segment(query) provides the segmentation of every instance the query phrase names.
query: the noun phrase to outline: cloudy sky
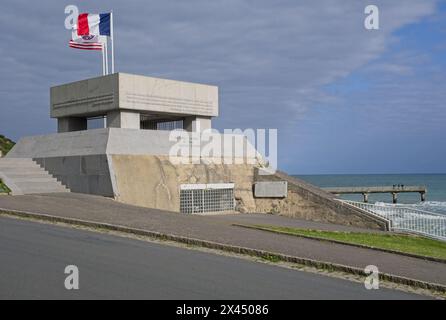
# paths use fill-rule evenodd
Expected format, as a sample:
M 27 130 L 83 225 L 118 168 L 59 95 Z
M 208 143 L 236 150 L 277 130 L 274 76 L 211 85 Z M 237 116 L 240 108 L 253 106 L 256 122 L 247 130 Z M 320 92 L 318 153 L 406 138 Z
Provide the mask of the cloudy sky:
M 220 89 L 220 116 L 214 123 L 216 128 L 277 128 L 279 132 L 279 167 L 291 173 L 446 173 L 446 2 L 433 0 L 278 0 L 267 0 L 109 1 L 38 1 L 8 0 L 2 2 L 0 13 L 0 98 L 0 133 L 15 139 L 25 136 L 56 131 L 56 121 L 49 119 L 49 86 L 100 75 L 101 71 L 101 53 L 70 49 L 67 44 L 71 33 L 64 28 L 64 7 L 69 4 L 78 5 L 81 11 L 95 13 L 113 10 L 115 16 L 116 70 L 120 71 L 218 85 Z M 380 8 L 380 30 L 364 29 L 364 8 L 370 3 Z

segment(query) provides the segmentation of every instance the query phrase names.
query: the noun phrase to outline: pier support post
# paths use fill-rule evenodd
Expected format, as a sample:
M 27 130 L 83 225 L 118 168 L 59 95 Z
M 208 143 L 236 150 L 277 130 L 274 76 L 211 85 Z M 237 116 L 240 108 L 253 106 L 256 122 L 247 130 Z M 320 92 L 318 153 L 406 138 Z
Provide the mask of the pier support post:
M 398 193 L 394 192 L 392 194 L 393 203 L 396 204 L 397 202 L 397 197 Z
M 420 192 L 421 200 L 421 202 L 424 202 L 426 200 L 426 196 L 425 192 Z
M 368 203 L 368 193 L 363 193 L 363 195 L 364 203 Z

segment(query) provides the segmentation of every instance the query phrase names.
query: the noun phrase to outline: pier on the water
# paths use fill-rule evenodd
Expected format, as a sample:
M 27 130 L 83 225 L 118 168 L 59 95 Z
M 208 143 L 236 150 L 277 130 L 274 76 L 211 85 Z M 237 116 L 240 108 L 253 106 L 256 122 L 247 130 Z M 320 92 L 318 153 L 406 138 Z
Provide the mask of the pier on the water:
M 397 185 L 393 186 L 384 186 L 362 187 L 338 187 L 322 188 L 326 191 L 336 195 L 347 194 L 363 194 L 364 202 L 367 203 L 369 194 L 374 193 L 390 193 L 392 196 L 393 203 L 397 203 L 398 195 L 400 193 L 420 193 L 421 201 L 425 201 L 426 199 L 427 188 L 424 186 L 414 186 Z

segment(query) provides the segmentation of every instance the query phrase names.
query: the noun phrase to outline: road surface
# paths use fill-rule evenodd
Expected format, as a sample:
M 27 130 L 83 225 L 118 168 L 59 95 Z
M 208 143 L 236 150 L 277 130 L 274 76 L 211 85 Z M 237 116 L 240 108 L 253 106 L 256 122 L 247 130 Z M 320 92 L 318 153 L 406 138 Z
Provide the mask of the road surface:
M 423 297 L 392 290 L 382 289 L 369 291 L 361 284 L 323 276 L 240 259 L 115 236 L 45 224 L 0 217 L 0 299 L 417 299 Z M 76 265 L 79 270 L 79 290 L 66 290 L 64 284 L 67 275 L 63 273 L 67 265 Z

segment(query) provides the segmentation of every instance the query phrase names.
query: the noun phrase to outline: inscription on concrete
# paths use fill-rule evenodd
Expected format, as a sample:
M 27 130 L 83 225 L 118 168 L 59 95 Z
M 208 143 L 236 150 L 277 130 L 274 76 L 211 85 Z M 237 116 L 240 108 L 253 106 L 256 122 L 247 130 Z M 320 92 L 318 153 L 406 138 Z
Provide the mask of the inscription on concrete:
M 179 116 L 200 116 L 213 117 L 218 116 L 218 88 L 215 86 L 179 81 L 121 73 L 74 82 L 51 88 L 51 117 L 56 118 L 70 117 L 103 116 L 112 111 L 127 110 L 143 114 L 160 114 L 164 113 Z
M 254 186 L 254 191 L 255 197 L 260 198 L 285 198 L 287 195 L 288 188 L 287 183 L 287 181 L 265 181 L 263 182 L 256 182 Z
M 125 102 L 131 104 L 141 106 L 144 110 L 148 110 L 181 114 L 214 116 L 214 105 L 212 101 L 200 100 L 195 100 L 183 98 L 167 97 L 163 96 L 139 94 L 125 92 Z

